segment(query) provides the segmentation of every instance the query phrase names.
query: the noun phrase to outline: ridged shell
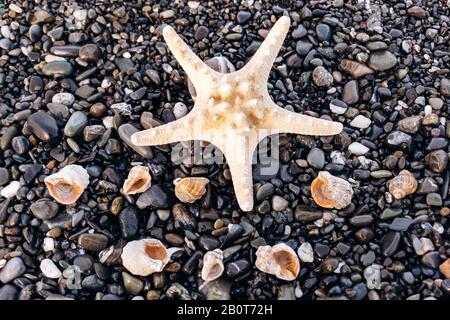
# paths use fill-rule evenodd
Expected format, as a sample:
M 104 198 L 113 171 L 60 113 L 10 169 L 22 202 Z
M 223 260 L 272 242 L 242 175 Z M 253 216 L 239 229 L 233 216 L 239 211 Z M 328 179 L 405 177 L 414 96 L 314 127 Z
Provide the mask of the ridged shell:
M 351 202 L 353 194 L 353 190 L 351 186 L 348 182 L 343 179 L 336 177 L 325 171 L 321 171 L 316 179 L 314 179 L 311 185 L 311 194 L 315 202 L 320 206 L 326 208 L 332 208 L 341 209 L 349 205 Z
M 206 191 L 206 186 L 209 182 L 209 179 L 201 177 L 188 177 L 186 178 L 178 178 L 174 180 L 175 190 L 175 194 L 178 199 L 183 202 L 188 203 L 193 203 L 204 195 Z
M 169 252 L 163 244 L 158 239 L 147 238 L 149 239 L 144 239 L 128 242 L 123 249 L 121 256 L 123 266 L 127 268 L 134 275 L 146 276 L 156 272 L 161 272 L 169 261 L 170 256 Z
M 300 270 L 300 263 L 298 257 L 293 249 L 284 243 L 280 243 L 272 247 L 267 245 L 258 247 L 256 254 L 256 260 L 255 264 L 257 268 L 263 272 L 274 275 L 278 278 L 287 281 L 291 281 L 296 279 Z
M 203 280 L 207 281 L 211 281 L 216 279 L 220 277 L 224 272 L 223 257 L 223 253 L 221 249 L 216 249 L 212 251 L 208 251 L 203 257 L 203 267 L 201 272 L 201 276 Z
M 87 187 L 89 184 L 89 176 L 86 169 L 78 165 L 68 165 L 60 170 L 60 171 L 45 178 L 44 182 L 48 189 L 51 196 L 58 202 L 62 204 L 69 205 L 75 203 Z
M 397 199 L 401 199 L 405 197 L 410 194 L 412 194 L 417 190 L 418 184 L 416 179 L 409 170 L 402 170 L 399 175 L 388 181 L 387 186 L 391 194 Z
M 151 177 L 149 172 L 149 168 L 144 166 L 134 166 L 130 171 L 127 178 L 124 183 L 123 188 L 123 193 L 130 195 L 145 192 L 151 185 Z

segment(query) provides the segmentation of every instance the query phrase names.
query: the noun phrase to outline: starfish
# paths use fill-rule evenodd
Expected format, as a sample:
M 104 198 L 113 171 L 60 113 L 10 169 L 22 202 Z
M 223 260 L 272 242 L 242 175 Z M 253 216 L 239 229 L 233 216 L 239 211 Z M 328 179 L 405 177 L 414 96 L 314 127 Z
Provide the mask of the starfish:
M 229 167 L 238 204 L 243 211 L 252 211 L 253 204 L 252 155 L 258 144 L 264 137 L 277 133 L 291 133 L 305 135 L 328 136 L 340 133 L 343 128 L 341 123 L 320 119 L 286 110 L 273 102 L 268 92 L 267 85 L 270 71 L 290 27 L 290 19 L 284 15 L 275 24 L 250 61 L 242 69 L 226 74 L 217 72 L 204 63 L 177 34 L 171 26 L 164 26 L 163 36 L 171 52 L 184 70 L 196 89 L 197 95 L 193 108 L 187 115 L 173 122 L 132 134 L 131 140 L 133 144 L 140 146 L 151 146 L 191 140 L 203 140 L 211 143 L 220 149 L 224 154 Z

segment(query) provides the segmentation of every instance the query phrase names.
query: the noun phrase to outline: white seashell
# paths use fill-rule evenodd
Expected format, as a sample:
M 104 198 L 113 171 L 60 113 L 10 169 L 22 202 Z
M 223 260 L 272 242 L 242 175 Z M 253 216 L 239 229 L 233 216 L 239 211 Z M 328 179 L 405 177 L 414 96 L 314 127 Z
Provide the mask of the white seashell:
M 280 243 L 272 247 L 270 246 L 260 246 L 255 253 L 257 258 L 255 264 L 258 269 L 266 273 L 274 275 L 278 278 L 284 280 L 291 281 L 297 278 L 300 268 L 300 263 L 296 253 L 291 247 L 283 243 Z
M 206 281 L 210 281 L 214 280 L 218 278 L 222 275 L 224 271 L 223 258 L 223 253 L 221 249 L 216 249 L 212 251 L 208 251 L 204 256 L 203 259 L 203 266 L 201 274 L 202 279 Z
M 10 198 L 15 197 L 21 185 L 19 181 L 12 181 L 11 183 L 6 186 L 0 191 L 0 195 L 6 198 Z
M 131 194 L 142 193 L 146 191 L 151 185 L 151 177 L 149 172 L 149 168 L 144 166 L 134 166 L 130 171 L 127 178 L 124 183 L 123 188 L 123 192 L 126 194 Z
M 327 208 L 332 208 L 341 209 L 349 205 L 351 202 L 353 194 L 353 190 L 349 182 L 341 178 L 336 177 L 325 171 L 321 171 L 316 179 L 315 178 L 311 184 L 311 193 L 312 197 L 317 204 L 322 207 Z
M 161 272 L 168 262 L 170 257 L 169 253 L 165 246 L 157 239 L 149 238 L 128 242 L 123 249 L 121 256 L 123 266 L 127 268 L 133 275 L 146 276 L 156 272 Z
M 60 171 L 47 177 L 44 181 L 51 195 L 57 202 L 68 205 L 75 203 L 87 187 L 89 184 L 89 176 L 86 169 L 78 165 L 68 165 L 60 170 Z

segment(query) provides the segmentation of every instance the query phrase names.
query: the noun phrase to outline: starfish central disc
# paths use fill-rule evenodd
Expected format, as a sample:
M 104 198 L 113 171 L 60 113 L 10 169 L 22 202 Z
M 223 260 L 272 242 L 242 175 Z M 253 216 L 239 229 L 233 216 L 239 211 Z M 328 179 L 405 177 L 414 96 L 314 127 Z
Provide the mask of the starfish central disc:
M 163 35 L 172 53 L 185 71 L 196 89 L 197 97 L 194 106 L 189 114 L 173 122 L 133 134 L 131 139 L 134 144 L 140 146 L 150 146 L 190 140 L 203 140 L 211 142 L 222 150 L 229 166 L 238 203 L 242 210 L 250 211 L 253 207 L 252 154 L 258 143 L 263 137 L 276 133 L 290 133 L 306 135 L 328 136 L 340 133 L 343 127 L 340 123 L 308 116 L 286 110 L 273 103 L 267 91 L 267 83 L 271 69 L 290 26 L 290 19 L 284 16 L 277 21 L 251 60 L 241 69 L 232 73 L 224 74 L 215 71 L 200 60 L 169 25 L 163 29 Z

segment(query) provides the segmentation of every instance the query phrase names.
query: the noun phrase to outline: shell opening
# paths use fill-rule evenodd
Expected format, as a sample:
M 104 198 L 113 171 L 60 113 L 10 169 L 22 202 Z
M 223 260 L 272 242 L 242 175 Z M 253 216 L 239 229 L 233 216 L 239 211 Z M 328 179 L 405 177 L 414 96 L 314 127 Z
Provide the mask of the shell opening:
M 62 201 L 66 202 L 71 201 L 75 194 L 79 192 L 78 188 L 74 185 L 65 180 L 58 180 L 58 181 L 54 183 L 50 183 L 48 182 L 46 183 L 52 194 L 54 194 L 61 201 Z
M 278 251 L 273 253 L 273 256 L 278 265 L 280 266 L 282 270 L 284 270 L 288 271 L 291 275 L 295 277 L 296 275 L 296 261 L 295 261 L 290 253 L 286 251 Z
M 326 189 L 327 185 L 327 181 L 321 177 L 320 176 L 314 180 L 311 186 L 311 187 L 316 203 L 323 207 L 329 208 L 333 207 L 333 202 L 327 194 L 328 193 Z
M 154 260 L 158 260 L 163 261 L 167 259 L 167 254 L 166 249 L 157 244 L 153 244 L 149 243 L 151 244 L 146 244 L 145 248 L 145 252 L 150 258 Z

